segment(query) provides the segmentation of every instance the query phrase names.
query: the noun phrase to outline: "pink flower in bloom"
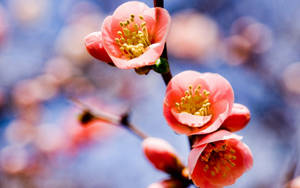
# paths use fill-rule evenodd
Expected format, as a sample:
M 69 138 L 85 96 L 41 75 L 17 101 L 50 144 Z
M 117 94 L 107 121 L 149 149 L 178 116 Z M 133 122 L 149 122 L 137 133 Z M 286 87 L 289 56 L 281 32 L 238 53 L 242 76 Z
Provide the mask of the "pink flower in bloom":
M 250 112 L 248 108 L 242 104 L 234 103 L 232 110 L 230 114 L 224 122 L 221 127 L 222 128 L 224 128 L 232 132 L 238 131 L 242 129 L 249 123 L 250 119 Z
M 253 164 L 253 160 L 251 152 L 247 145 L 240 141 L 241 137 L 225 130 L 221 130 L 200 138 L 193 143 L 193 148 L 189 155 L 188 162 L 188 166 L 191 177 L 194 184 L 202 188 L 220 188 L 224 186 L 231 185 L 235 183 L 236 179 L 240 177 L 244 172 L 251 168 Z
M 174 179 L 166 179 L 168 180 L 164 180 L 160 182 L 154 183 L 148 186 L 148 188 L 184 188 L 188 186 L 183 184 L 185 183 L 182 182 L 182 181 Z
M 150 137 L 146 139 L 145 139 L 142 144 L 144 154 L 153 165 L 153 166 L 159 170 L 169 173 L 181 172 L 182 171 L 184 167 L 178 158 L 176 153 L 172 146 L 169 143 L 162 139 Z
M 97 50 L 93 51 L 92 55 L 97 57 L 102 56 L 103 51 L 99 46 L 103 46 L 110 58 L 117 67 L 123 69 L 128 69 L 141 67 L 149 65 L 153 65 L 160 56 L 163 50 L 170 24 L 171 19 L 166 9 L 155 7 L 157 8 L 150 8 L 144 3 L 136 1 L 129 1 L 119 6 L 115 11 L 112 16 L 109 16 L 104 20 L 101 31 L 102 41 L 100 36 L 92 42 L 93 46 L 96 46 Z M 96 43 L 102 43 L 97 46 Z M 90 37 L 86 38 L 90 40 Z
M 175 132 L 188 135 L 200 134 L 204 134 L 212 132 L 218 129 L 231 112 L 234 99 L 234 94 L 230 83 L 224 78 L 218 74 L 208 73 L 201 73 L 193 71 L 185 71 L 172 78 L 167 87 L 163 108 L 165 117 L 168 123 Z
M 90 54 L 91 55 L 95 58 L 101 61 L 108 62 L 106 63 L 111 63 L 112 61 L 108 54 L 107 53 L 103 46 L 102 40 L 102 36 L 101 32 L 94 32 L 92 33 L 91 33 L 85 37 L 85 45 L 87 50 Z

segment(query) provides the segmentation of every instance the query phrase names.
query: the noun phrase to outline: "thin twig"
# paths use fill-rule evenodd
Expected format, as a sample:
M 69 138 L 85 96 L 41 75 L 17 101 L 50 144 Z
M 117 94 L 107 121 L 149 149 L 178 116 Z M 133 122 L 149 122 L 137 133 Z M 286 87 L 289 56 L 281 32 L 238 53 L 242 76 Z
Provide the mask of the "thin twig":
M 145 140 L 148 136 L 143 132 L 135 126 L 132 124 L 130 124 L 127 126 L 128 128 L 129 129 L 136 135 L 143 140 L 144 138 Z
M 128 130 L 132 133 L 139 137 L 142 140 L 148 137 L 147 135 L 140 130 L 134 125 L 128 121 L 128 114 L 126 114 L 122 117 L 107 113 L 103 111 L 97 110 L 97 112 L 94 111 L 86 104 L 77 99 L 70 97 L 69 98 L 70 100 L 85 113 L 87 112 L 93 117 L 90 119 L 95 119 L 100 121 L 104 121 L 113 125 L 120 125 Z
M 164 8 L 164 0 L 154 0 L 153 3 L 154 3 L 154 7 L 159 7 Z
M 161 75 L 165 83 L 165 85 L 168 85 L 169 81 L 172 79 L 172 75 L 170 69 L 169 70 L 169 71 L 165 73 L 162 73 Z M 164 8 L 164 0 L 154 0 L 153 3 L 154 3 L 154 7 L 159 7 Z M 161 57 L 162 58 L 166 59 L 168 62 L 168 58 L 167 47 L 166 43 L 165 43 L 163 51 Z

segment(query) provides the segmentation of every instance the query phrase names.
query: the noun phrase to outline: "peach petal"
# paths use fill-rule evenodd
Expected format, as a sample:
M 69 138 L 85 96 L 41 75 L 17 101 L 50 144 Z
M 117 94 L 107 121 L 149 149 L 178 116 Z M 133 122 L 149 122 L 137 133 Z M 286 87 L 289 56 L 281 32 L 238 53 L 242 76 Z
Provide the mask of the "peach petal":
M 102 41 L 102 36 L 101 32 L 93 32 L 86 36 L 85 39 L 84 38 L 86 48 L 90 55 L 91 55 L 97 59 L 108 63 L 112 62 L 111 58 L 108 55 L 106 51 L 103 46 Z
M 243 137 L 232 133 L 228 131 L 224 130 L 220 130 L 218 131 L 208 135 L 203 138 L 204 137 L 198 137 L 201 139 L 196 139 L 192 147 L 194 148 L 206 144 L 213 142 L 224 140 L 230 139 L 234 138 L 233 139 L 241 140 Z
M 200 146 L 192 149 L 189 154 L 188 159 L 188 167 L 190 174 L 192 174 L 196 165 L 198 160 L 194 160 L 197 159 L 201 156 L 201 154 L 204 150 L 206 148 L 207 144 L 204 144 Z
M 145 14 L 143 14 L 145 10 L 149 9 L 149 7 L 144 3 L 137 1 L 130 1 L 125 3 L 124 3 L 121 5 L 114 11 L 113 16 L 114 17 L 117 19 L 121 20 L 119 21 L 124 21 L 126 19 L 130 18 L 131 13 L 132 14 L 138 16 L 143 15 Z
M 175 110 L 171 110 L 172 113 L 175 118 L 181 123 L 189 126 L 190 127 L 201 127 L 203 126 L 211 120 L 212 116 L 213 115 L 205 116 L 199 116 L 190 114 L 186 112 L 177 113 Z
M 156 43 L 161 43 L 163 40 L 165 43 L 171 24 L 171 18 L 167 10 L 159 7 L 155 7 L 157 8 L 152 8 L 144 11 L 145 20 L 147 24 L 149 32 L 155 38 L 152 38 L 151 42 Z M 155 21 L 156 19 L 156 23 Z
M 122 53 L 121 52 L 119 49 L 119 48 L 115 42 L 115 38 L 117 38 L 118 37 L 117 32 L 120 28 L 120 26 L 116 27 L 113 27 L 111 26 L 112 22 L 112 16 L 109 16 L 104 19 L 101 31 L 102 31 L 102 34 L 103 46 L 111 58 L 114 56 L 117 56 Z
M 169 108 L 164 105 L 163 111 L 165 119 L 167 120 L 167 122 L 169 125 L 176 133 L 181 134 L 185 134 L 189 135 L 192 131 L 192 128 L 189 127 L 179 123 L 174 117 L 170 110 L 170 108 Z

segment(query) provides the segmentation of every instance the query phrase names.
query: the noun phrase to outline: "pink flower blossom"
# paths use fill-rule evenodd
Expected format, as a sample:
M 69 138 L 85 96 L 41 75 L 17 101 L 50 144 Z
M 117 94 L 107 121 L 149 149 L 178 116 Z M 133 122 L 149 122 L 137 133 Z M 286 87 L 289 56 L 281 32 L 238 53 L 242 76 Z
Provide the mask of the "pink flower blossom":
M 163 108 L 165 117 L 168 123 L 175 132 L 188 135 L 211 133 L 219 128 L 230 113 L 233 105 L 234 97 L 232 88 L 229 82 L 224 78 L 218 74 L 208 73 L 201 73 L 193 71 L 185 71 L 172 78 L 167 87 Z
M 240 141 L 241 137 L 230 132 L 224 130 L 220 130 L 204 137 L 199 137 L 195 142 L 191 151 L 189 155 L 188 162 L 188 166 L 191 178 L 194 184 L 202 188 L 220 188 L 224 186 L 231 185 L 235 183 L 236 179 L 240 177 L 243 173 L 251 168 L 253 164 L 253 160 L 251 152 L 247 145 Z
M 178 158 L 176 153 L 174 149 L 169 143 L 162 139 L 150 137 L 146 139 L 145 139 L 142 144 L 144 154 L 153 165 L 156 169 L 169 173 L 173 173 L 180 172 L 180 174 L 184 167 Z
M 221 128 L 224 128 L 232 132 L 234 132 L 238 131 L 242 129 L 249 123 L 250 119 L 250 112 L 248 108 L 242 104 L 234 103 L 231 113 L 229 115 L 222 125 Z
M 85 44 L 86 48 L 90 55 L 91 55 L 95 58 L 101 61 L 108 62 L 106 63 L 111 63 L 112 61 L 108 54 L 107 53 L 103 46 L 102 40 L 102 36 L 101 32 L 94 32 L 92 33 L 91 33 L 85 37 Z
M 128 69 L 141 67 L 155 64 L 155 62 L 160 56 L 163 50 L 170 24 L 171 19 L 167 10 L 158 7 L 154 8 L 150 8 L 144 3 L 136 1 L 129 1 L 119 6 L 115 11 L 112 16 L 109 16 L 104 20 L 101 31 L 102 41 L 99 36 L 97 41 L 92 42 L 94 47 L 98 43 L 102 43 L 95 47 L 99 49 L 90 54 L 99 58 L 99 55 L 97 51 L 103 52 L 98 46 L 103 46 L 110 58 L 117 67 L 123 69 Z
M 182 181 L 175 179 L 166 179 L 168 180 L 164 180 L 160 182 L 154 183 L 148 186 L 148 188 L 183 188 L 187 187 Z

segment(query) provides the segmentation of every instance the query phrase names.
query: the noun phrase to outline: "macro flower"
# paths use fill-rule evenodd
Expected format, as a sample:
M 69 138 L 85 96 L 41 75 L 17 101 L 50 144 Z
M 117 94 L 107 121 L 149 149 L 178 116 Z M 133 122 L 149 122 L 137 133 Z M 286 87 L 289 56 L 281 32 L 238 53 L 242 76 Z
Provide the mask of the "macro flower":
M 152 184 L 147 187 L 150 188 L 184 188 L 188 186 L 189 185 L 185 185 L 184 182 L 181 181 L 176 179 L 168 179 L 158 182 Z
M 100 35 L 92 41 L 92 46 L 96 46 L 96 48 L 93 47 L 92 55 L 98 57 L 98 58 L 104 54 L 101 46 L 103 46 L 112 61 L 118 68 L 125 69 L 137 68 L 155 64 L 155 62 L 160 56 L 164 48 L 168 31 L 169 31 L 171 18 L 167 10 L 158 7 L 150 8 L 144 3 L 136 1 L 129 1 L 119 6 L 111 16 L 106 17 L 103 23 Z M 100 43 L 97 47 L 96 43 Z M 90 36 L 85 39 L 90 39 Z
M 181 173 L 184 168 L 183 164 L 181 162 L 177 156 L 177 155 L 174 149 L 169 143 L 162 139 L 150 137 L 144 140 L 142 144 L 143 151 L 145 155 L 155 168 L 162 171 L 173 174 L 177 173 Z
M 234 103 L 233 107 L 231 112 L 227 118 L 223 123 L 221 127 L 222 128 L 226 129 L 232 132 L 234 132 L 238 131 L 242 129 L 249 123 L 250 119 L 250 112 L 248 108 L 242 104 Z
M 247 145 L 240 141 L 242 137 L 234 134 L 225 130 L 221 130 L 200 138 L 196 139 L 192 147 L 192 149 L 189 155 L 188 162 L 189 173 L 194 184 L 202 188 L 220 188 L 224 186 L 231 185 L 235 183 L 236 179 L 240 177 L 243 173 L 251 168 L 253 164 L 253 160 L 251 152 Z
M 231 112 L 234 100 L 234 94 L 230 83 L 224 78 L 218 74 L 208 73 L 201 73 L 193 71 L 184 71 L 184 72 L 177 74 L 169 83 L 167 87 L 163 107 L 164 115 L 167 121 L 167 122 L 174 131 L 180 134 L 192 135 L 197 134 L 206 134 L 214 131 L 218 129 Z

